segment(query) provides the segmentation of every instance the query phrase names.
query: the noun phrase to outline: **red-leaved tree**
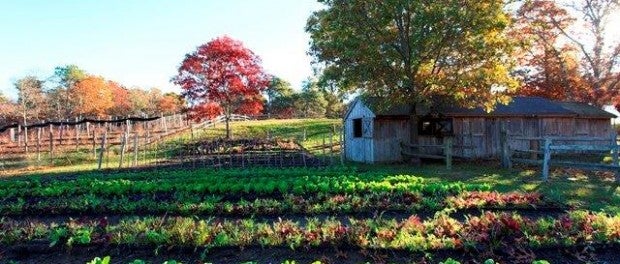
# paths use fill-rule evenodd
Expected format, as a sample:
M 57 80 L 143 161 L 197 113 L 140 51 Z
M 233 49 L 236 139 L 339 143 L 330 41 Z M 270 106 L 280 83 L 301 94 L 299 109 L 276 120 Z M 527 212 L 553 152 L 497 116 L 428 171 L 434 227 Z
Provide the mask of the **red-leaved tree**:
M 197 120 L 211 117 L 215 114 L 224 114 L 226 118 L 226 137 L 230 139 L 230 129 L 229 122 L 231 113 L 257 113 L 262 110 L 263 104 L 260 94 L 265 90 L 269 84 L 270 79 L 262 67 L 260 58 L 250 50 L 244 47 L 242 43 L 227 36 L 222 36 L 198 47 L 196 51 L 187 54 L 178 70 L 178 75 L 171 80 L 183 89 L 182 95 L 190 105 L 190 116 Z

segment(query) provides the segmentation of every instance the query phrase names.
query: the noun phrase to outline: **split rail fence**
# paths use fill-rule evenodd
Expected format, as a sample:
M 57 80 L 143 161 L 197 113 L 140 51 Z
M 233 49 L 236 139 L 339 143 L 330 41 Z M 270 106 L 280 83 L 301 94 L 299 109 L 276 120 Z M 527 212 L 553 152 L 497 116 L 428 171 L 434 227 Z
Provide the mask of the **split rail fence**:
M 615 172 L 615 178 L 616 182 L 620 182 L 620 168 L 619 157 L 620 147 L 617 142 L 617 136 L 615 133 L 608 137 L 508 137 L 503 132 L 502 151 L 502 165 L 508 168 L 512 167 L 513 163 L 517 163 L 535 165 L 541 165 L 541 176 L 543 181 L 548 181 L 551 166 L 597 170 L 606 170 Z M 606 163 L 604 159 L 608 159 Z

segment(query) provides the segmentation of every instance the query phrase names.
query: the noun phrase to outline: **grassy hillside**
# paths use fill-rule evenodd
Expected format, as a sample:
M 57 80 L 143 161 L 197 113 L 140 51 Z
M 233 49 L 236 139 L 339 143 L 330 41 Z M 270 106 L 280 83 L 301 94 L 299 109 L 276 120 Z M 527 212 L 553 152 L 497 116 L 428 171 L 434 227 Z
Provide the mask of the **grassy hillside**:
M 233 138 L 264 138 L 268 137 L 286 139 L 292 139 L 299 143 L 312 152 L 319 154 L 323 153 L 320 147 L 324 139 L 329 145 L 329 137 L 333 136 L 333 144 L 337 146 L 342 121 L 338 119 L 287 119 L 283 120 L 263 120 L 241 121 L 231 123 Z M 37 165 L 36 155 L 9 161 L 0 161 L 0 175 L 12 175 L 36 172 L 71 172 L 97 169 L 97 158 L 90 149 L 86 148 L 81 150 L 62 153 L 56 153 L 53 165 L 48 163 L 48 157 L 45 153 L 41 158 L 42 162 Z M 191 134 L 189 130 L 179 135 L 165 139 L 158 144 L 153 144 L 144 149 L 140 148 L 139 159 L 139 165 L 147 165 L 157 159 L 161 161 L 166 157 L 167 149 L 178 147 L 191 140 Z M 225 137 L 225 124 L 221 123 L 214 126 L 194 130 L 195 140 L 211 140 Z M 120 146 L 109 147 L 103 164 L 103 168 L 118 168 L 120 156 Z M 125 165 L 131 162 L 131 153 L 127 153 Z M 304 130 L 306 136 L 304 141 Z M 332 133 L 333 129 L 337 133 Z M 340 149 L 336 146 L 335 150 Z
M 325 144 L 329 144 L 329 138 L 333 136 L 332 140 L 335 146 L 339 140 L 342 124 L 341 119 L 289 119 L 277 120 L 273 119 L 271 120 L 256 120 L 235 122 L 231 123 L 231 133 L 233 138 L 265 138 L 270 137 L 284 139 L 292 139 L 298 142 L 307 149 L 311 151 L 320 152 L 317 148 L 323 144 L 323 139 L 325 140 Z M 211 139 L 224 138 L 226 134 L 225 125 L 223 122 L 213 127 L 208 127 L 194 131 L 195 140 L 207 140 Z M 186 133 L 170 141 L 185 141 L 190 140 L 190 133 Z

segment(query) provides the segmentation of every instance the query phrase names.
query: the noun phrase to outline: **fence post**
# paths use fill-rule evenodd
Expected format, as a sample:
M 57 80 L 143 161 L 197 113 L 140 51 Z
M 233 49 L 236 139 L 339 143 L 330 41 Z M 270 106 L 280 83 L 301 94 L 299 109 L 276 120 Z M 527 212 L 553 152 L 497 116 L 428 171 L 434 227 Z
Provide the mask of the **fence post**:
M 100 150 L 98 162 L 98 170 L 101 170 L 102 168 L 102 164 L 104 153 L 106 152 L 106 148 L 107 132 L 103 132 L 105 133 L 102 136 L 102 138 Z
M 325 147 L 326 143 L 325 136 L 323 133 L 322 138 L 322 143 L 321 147 L 322 153 L 322 163 L 324 163 L 320 166 L 324 166 L 324 165 L 326 162 L 326 149 Z
M 339 137 L 340 145 L 339 143 L 340 149 L 340 160 L 341 166 L 344 166 L 344 161 L 345 149 L 344 134 L 343 129 L 341 129 L 339 133 Z
M 453 142 L 453 138 L 449 136 L 448 137 L 444 137 L 444 147 L 445 153 L 446 159 L 445 157 L 446 167 L 449 170 L 453 169 L 452 168 Z
M 37 166 L 40 166 L 41 156 L 40 152 L 41 140 L 41 134 L 42 132 L 40 127 L 38 127 L 37 130 L 36 148 L 37 154 Z
M 548 181 L 550 166 L 550 162 L 551 154 L 550 150 L 551 140 L 550 138 L 545 138 L 544 141 L 544 155 L 542 173 L 542 178 L 544 182 Z
M 612 161 L 614 166 L 618 166 L 619 164 L 619 155 L 618 150 L 619 152 L 617 141 L 617 136 L 616 132 L 612 132 L 611 135 L 612 154 Z
M 96 158 L 97 157 L 96 148 L 96 130 L 93 129 L 92 138 L 92 144 L 93 158 Z
M 133 166 L 136 167 L 137 167 L 138 163 L 138 135 L 135 131 L 134 133 L 133 147 L 134 149 L 134 157 Z
M 333 129 L 330 133 L 329 143 L 330 145 L 330 166 L 333 166 L 334 161 L 333 150 L 333 137 L 334 133 Z
M 28 127 L 26 126 L 24 126 L 24 147 L 25 153 L 27 156 L 29 151 L 28 148 Z
M 121 144 L 120 155 L 119 168 L 122 168 L 125 154 L 126 149 L 126 145 L 128 137 L 127 132 L 124 132 L 123 136 L 122 134 Z
M 540 151 L 539 140 L 540 139 L 533 139 L 535 140 L 530 140 L 530 150 L 532 151 L 530 155 L 530 159 L 533 160 L 537 160 L 538 158 L 538 152 L 536 151 Z
M 307 140 L 307 129 L 305 128 L 303 129 L 303 133 L 302 142 L 303 142 Z
M 54 146 L 53 129 L 53 125 L 50 124 L 49 129 L 49 146 L 50 152 L 49 156 L 50 160 L 50 164 L 53 165 L 54 153 Z
M 501 157 L 501 164 L 503 168 L 510 168 L 512 167 L 509 147 L 508 140 L 508 134 L 504 123 L 501 124 L 500 133 Z
M 21 125 L 18 124 L 17 129 L 17 145 L 20 146 L 22 145 L 22 137 L 21 132 L 22 130 Z
M 81 142 L 80 141 L 80 133 L 81 125 L 76 123 L 79 121 L 78 120 L 77 116 L 75 119 L 76 124 L 74 125 L 75 135 L 76 150 L 78 150 Z

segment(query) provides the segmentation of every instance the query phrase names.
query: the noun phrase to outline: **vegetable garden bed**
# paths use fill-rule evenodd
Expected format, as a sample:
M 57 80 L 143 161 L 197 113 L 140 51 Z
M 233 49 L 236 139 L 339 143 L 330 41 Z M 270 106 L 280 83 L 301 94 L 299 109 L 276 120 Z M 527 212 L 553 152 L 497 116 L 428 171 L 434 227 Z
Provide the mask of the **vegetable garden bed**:
M 394 175 L 383 173 L 360 173 L 352 169 L 297 169 L 207 170 L 172 170 L 109 174 L 94 174 L 56 178 L 25 178 L 2 181 L 0 185 L 0 252 L 0 261 L 18 260 L 22 263 L 59 263 L 71 256 L 85 262 L 97 256 L 112 255 L 115 263 L 127 263 L 137 258 L 160 261 L 171 258 L 195 264 L 196 260 L 218 263 L 241 263 L 249 260 L 264 263 L 278 263 L 293 259 L 307 264 L 317 260 L 327 263 L 441 262 L 449 258 L 482 261 L 491 258 L 502 263 L 529 263 L 542 257 L 553 260 L 560 256 L 575 259 L 602 260 L 619 254 L 608 250 L 617 249 L 620 242 L 620 216 L 572 210 L 563 204 L 535 192 L 496 192 L 488 184 L 471 184 L 460 182 L 434 182 L 412 175 Z M 564 253 L 575 249 L 582 251 L 574 256 Z

